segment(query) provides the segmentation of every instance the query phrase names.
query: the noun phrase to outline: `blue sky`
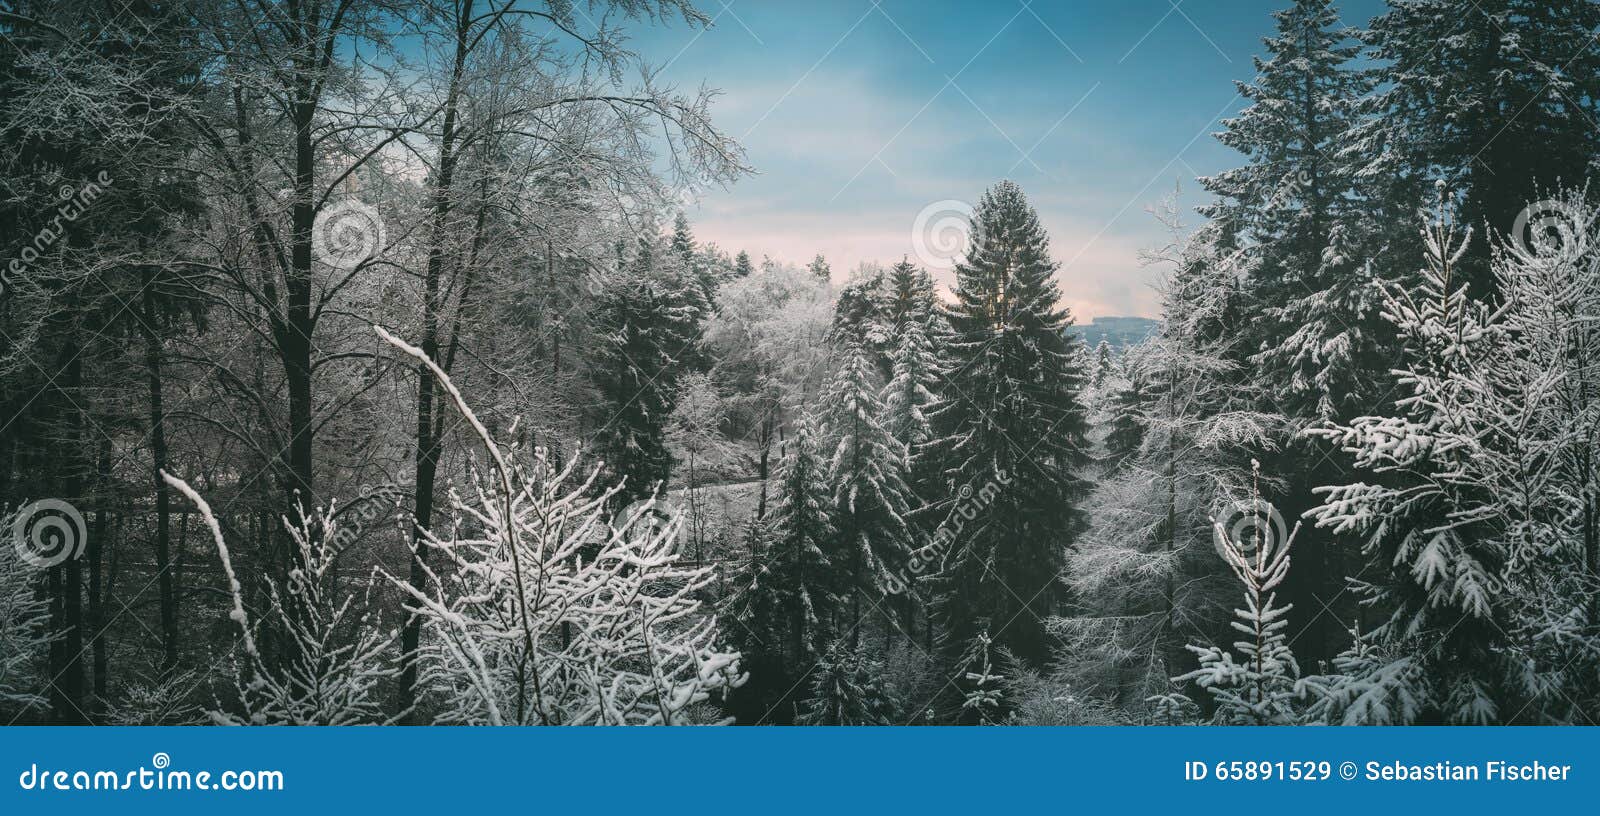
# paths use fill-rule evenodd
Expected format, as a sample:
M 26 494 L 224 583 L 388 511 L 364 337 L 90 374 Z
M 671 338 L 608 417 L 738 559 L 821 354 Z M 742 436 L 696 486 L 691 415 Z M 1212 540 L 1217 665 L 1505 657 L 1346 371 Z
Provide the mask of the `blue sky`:
M 1140 267 L 1138 250 L 1163 244 L 1164 230 L 1145 210 L 1181 183 L 1185 209 L 1202 200 L 1193 178 L 1237 163 L 1238 157 L 1212 139 L 1220 120 L 1242 107 L 1233 80 L 1248 80 L 1279 0 L 1128 0 L 1096 2 L 825 0 L 802 4 L 764 0 L 705 0 L 700 7 L 717 20 L 709 31 L 675 27 L 637 30 L 630 44 L 670 82 L 692 89 L 703 82 L 724 92 L 713 111 L 719 124 L 742 142 L 757 173 L 726 191 L 713 191 L 690 214 L 700 237 L 727 248 L 802 263 L 819 251 L 831 260 L 836 277 L 863 260 L 892 262 L 913 251 L 913 225 L 920 211 L 941 199 L 975 202 L 983 189 L 1003 177 L 1018 181 L 1038 210 L 1050 234 L 1065 299 L 1080 320 L 1107 315 L 1155 315 L 1154 270 Z M 1346 24 L 1361 26 L 1381 7 L 1381 0 L 1348 0 L 1341 6 Z

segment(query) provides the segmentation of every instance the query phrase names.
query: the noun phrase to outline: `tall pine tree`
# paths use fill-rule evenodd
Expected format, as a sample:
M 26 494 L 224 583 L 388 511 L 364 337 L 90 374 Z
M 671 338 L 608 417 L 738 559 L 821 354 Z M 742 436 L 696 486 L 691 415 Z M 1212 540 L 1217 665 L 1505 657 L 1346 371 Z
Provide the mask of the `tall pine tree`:
M 1300 428 L 1327 420 L 1347 418 L 1371 409 L 1390 389 L 1391 331 L 1378 316 L 1379 293 L 1373 277 L 1389 268 L 1376 264 L 1385 233 L 1375 215 L 1388 212 L 1361 195 L 1365 187 L 1358 176 L 1368 155 L 1344 148 L 1373 77 L 1350 66 L 1360 47 L 1340 24 L 1331 0 L 1298 0 L 1288 9 L 1274 13 L 1276 31 L 1263 40 L 1267 55 L 1256 60 L 1257 78 L 1238 87 L 1251 104 L 1226 124 L 1218 139 L 1247 157 L 1246 165 L 1201 180 L 1219 199 L 1201 210 L 1238 236 L 1242 249 L 1213 259 L 1244 279 L 1247 311 L 1255 317 L 1245 325 L 1238 361 L 1254 381 L 1268 383 L 1260 409 L 1290 415 L 1285 442 L 1276 452 L 1256 448 L 1270 472 L 1285 474 L 1290 482 L 1275 498 L 1293 517 L 1319 504 L 1311 489 L 1339 477 L 1326 443 L 1296 436 Z M 1347 567 L 1325 534 L 1312 533 L 1300 543 L 1300 563 L 1314 566 L 1291 575 L 1283 591 L 1302 608 L 1320 608 L 1340 596 Z M 1295 639 L 1308 663 L 1328 658 L 1337 651 L 1337 615 L 1310 617 L 1314 632 Z
M 1079 342 L 1066 334 L 1071 314 L 1062 306 L 1044 229 L 1017 184 L 1005 180 L 985 193 L 972 219 L 970 255 L 956 266 L 955 302 L 945 310 L 951 337 L 943 352 L 943 400 L 932 416 L 945 493 L 935 507 L 935 516 L 965 519 L 937 578 L 937 610 L 945 665 L 953 670 L 976 637 L 987 629 L 995 644 L 1036 667 L 1046 661 L 1051 643 L 1044 624 L 1057 610 L 1063 552 L 1083 525 L 1079 503 L 1088 486 L 1077 472 L 1087 461 L 1086 417 L 1078 396 L 1085 379 Z
M 1280 384 L 1275 397 L 1300 409 L 1296 412 L 1325 418 L 1340 410 L 1363 410 L 1378 394 L 1369 392 L 1370 372 L 1387 370 L 1386 360 L 1374 360 L 1370 347 L 1374 332 L 1361 333 L 1363 304 L 1344 288 L 1361 282 L 1350 245 L 1358 205 L 1354 198 L 1356 165 L 1339 149 L 1352 124 L 1367 79 L 1347 67 L 1358 51 L 1329 0 L 1299 0 L 1291 8 L 1275 13 L 1277 33 L 1263 40 L 1268 56 L 1256 60 L 1257 77 L 1253 83 L 1240 83 L 1240 93 L 1252 103 L 1226 124 L 1218 139 L 1243 154 L 1249 162 L 1201 181 L 1219 200 L 1202 210 L 1213 219 L 1226 222 L 1244 238 L 1244 250 L 1230 259 L 1239 269 L 1249 269 L 1249 292 L 1261 318 L 1252 324 L 1259 364 Z
M 915 319 L 907 321 L 896 334 L 892 362 L 892 377 L 885 387 L 882 400 L 885 413 L 884 428 L 905 453 L 902 471 L 912 483 L 919 481 L 910 475 L 915 472 L 915 464 L 923 460 L 922 449 L 932 438 L 932 427 L 928 414 L 936 400 L 933 390 L 938 385 L 938 363 L 928 336 L 926 323 Z
M 897 332 L 902 331 L 909 321 L 921 321 L 929 330 L 937 314 L 937 297 L 931 275 L 902 258 L 889 272 L 887 284 L 887 322 Z

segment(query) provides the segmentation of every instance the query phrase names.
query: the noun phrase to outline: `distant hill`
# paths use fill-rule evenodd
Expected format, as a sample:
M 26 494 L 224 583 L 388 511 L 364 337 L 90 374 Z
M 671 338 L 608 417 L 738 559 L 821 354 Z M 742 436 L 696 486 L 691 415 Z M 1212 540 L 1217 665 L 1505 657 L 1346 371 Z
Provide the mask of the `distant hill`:
M 1157 330 L 1160 321 L 1141 317 L 1097 317 L 1089 324 L 1072 325 L 1067 331 L 1082 338 L 1089 349 L 1094 349 L 1103 339 L 1116 351 L 1120 351 L 1143 340 Z

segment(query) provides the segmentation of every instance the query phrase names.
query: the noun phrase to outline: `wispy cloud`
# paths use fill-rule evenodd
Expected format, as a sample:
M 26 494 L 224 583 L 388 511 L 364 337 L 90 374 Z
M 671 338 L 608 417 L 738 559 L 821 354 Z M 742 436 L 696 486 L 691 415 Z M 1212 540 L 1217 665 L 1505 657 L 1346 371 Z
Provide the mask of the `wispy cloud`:
M 802 264 L 820 251 L 840 270 L 867 261 L 891 263 L 910 251 L 911 223 L 925 205 L 950 198 L 974 203 L 983 190 L 1005 176 L 1021 183 L 1051 233 L 1065 298 L 1081 319 L 1120 314 L 1154 315 L 1157 302 L 1151 288 L 1159 273 L 1138 264 L 1138 250 L 1163 245 L 1169 236 L 1144 210 L 1185 179 L 1180 205 L 1188 209 L 1203 199 L 1191 178 L 1240 161 L 1211 138 L 1219 111 L 1238 110 L 1233 81 L 1249 79 L 1250 60 L 1279 0 L 1186 6 L 1180 18 L 1165 0 L 1131 0 L 1116 4 L 1032 4 L 1030 15 L 1007 3 L 889 0 L 876 7 L 843 0 L 818 0 L 801 16 L 782 4 L 738 3 L 739 25 L 722 24 L 706 33 L 651 30 L 636 46 L 673 57 L 672 78 L 687 83 L 705 80 L 725 90 L 715 115 L 728 132 L 741 135 L 758 175 L 709 196 L 692 216 L 701 235 L 723 245 Z M 1346 17 L 1355 21 L 1377 9 L 1382 0 L 1349 0 Z

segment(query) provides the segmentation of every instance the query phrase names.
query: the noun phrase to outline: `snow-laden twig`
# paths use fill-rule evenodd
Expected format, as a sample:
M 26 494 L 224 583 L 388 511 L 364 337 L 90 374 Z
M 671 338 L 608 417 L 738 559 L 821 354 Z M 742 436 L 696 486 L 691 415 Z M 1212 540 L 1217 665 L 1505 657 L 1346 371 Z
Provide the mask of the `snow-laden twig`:
M 389 575 L 422 622 L 423 636 L 417 657 L 426 704 L 439 722 L 501 724 L 675 724 L 692 719 L 692 709 L 720 691 L 742 683 L 737 653 L 720 651 L 715 618 L 702 610 L 697 597 L 714 583 L 713 570 L 678 566 L 677 518 L 662 526 L 651 522 L 652 501 L 615 518 L 606 508 L 621 486 L 595 491 L 598 469 L 586 479 L 575 479 L 576 458 L 557 469 L 541 448 L 533 451 L 531 463 L 521 467 L 492 439 L 447 375 L 416 348 L 377 328 L 378 336 L 428 366 L 482 440 L 495 470 L 491 478 L 474 477 L 470 494 L 451 493 L 456 518 L 447 535 L 425 534 L 425 544 L 443 557 L 442 567 L 430 568 L 425 590 Z
M 165 481 L 195 504 L 216 545 L 233 606 L 229 616 L 240 628 L 244 653 L 236 663 L 236 699 L 210 714 L 217 724 L 291 724 L 330 725 L 378 724 L 396 721 L 407 712 L 385 717 L 380 684 L 399 673 L 390 648 L 397 633 L 379 628 L 369 615 L 355 611 L 369 607 L 368 600 L 341 588 L 334 569 L 338 553 L 319 545 L 317 530 L 331 538 L 338 526 L 331 512 L 284 525 L 299 557 L 284 581 L 266 580 L 271 605 L 261 622 L 252 625 L 245 608 L 241 585 L 219 524 L 209 504 L 181 478 L 163 472 Z M 255 634 L 260 626 L 270 626 L 282 654 L 267 656 L 259 649 Z

